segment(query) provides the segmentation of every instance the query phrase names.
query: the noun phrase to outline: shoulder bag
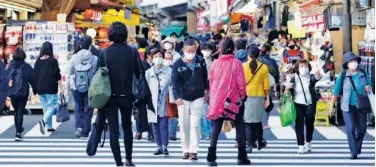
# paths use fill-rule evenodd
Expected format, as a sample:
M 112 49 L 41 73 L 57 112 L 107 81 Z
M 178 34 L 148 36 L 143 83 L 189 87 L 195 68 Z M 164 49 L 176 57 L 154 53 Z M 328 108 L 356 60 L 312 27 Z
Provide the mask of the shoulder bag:
M 351 76 L 348 76 L 348 77 L 351 82 L 353 88 L 356 94 L 357 99 L 357 103 L 356 106 L 358 109 L 363 111 L 364 112 L 371 113 L 372 111 L 371 103 L 370 102 L 368 96 L 362 95 L 364 94 L 359 94 L 357 90 L 353 80 Z

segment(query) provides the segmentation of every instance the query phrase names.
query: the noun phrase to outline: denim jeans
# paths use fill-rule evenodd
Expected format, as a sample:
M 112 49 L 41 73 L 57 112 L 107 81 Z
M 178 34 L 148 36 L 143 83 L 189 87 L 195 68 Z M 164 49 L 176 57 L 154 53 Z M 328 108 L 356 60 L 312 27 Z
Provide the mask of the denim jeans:
M 201 120 L 201 136 L 204 138 L 209 137 L 211 136 L 212 126 L 212 122 L 207 119 L 206 116 L 209 104 L 207 103 L 205 103 L 203 107 L 202 115 Z
M 75 126 L 76 130 L 79 128 L 83 129 L 82 130 L 82 137 L 88 137 L 91 130 L 91 121 L 93 114 L 93 108 L 89 107 L 88 102 L 88 94 L 87 92 L 85 93 L 78 92 L 77 90 L 72 90 L 72 94 L 75 102 L 74 115 L 75 113 Z
M 51 127 L 52 129 L 52 117 L 55 113 L 57 111 L 58 105 L 58 94 L 41 94 L 43 95 L 39 95 L 41 104 L 42 104 L 44 115 L 43 120 L 44 120 L 46 124 L 46 128 L 50 129 Z
M 357 154 L 361 153 L 362 146 L 364 137 L 366 133 L 367 125 L 367 113 L 364 112 L 357 109 L 356 106 L 350 106 L 349 108 L 349 112 L 342 111 L 345 124 L 348 143 L 350 150 L 352 156 L 356 156 Z
M 169 126 L 169 137 L 172 138 L 176 138 L 177 130 L 178 122 L 178 118 L 169 118 L 168 122 Z
M 155 141 L 158 147 L 163 147 L 161 146 L 167 147 L 167 146 L 169 142 L 168 125 L 168 117 L 159 117 L 158 115 L 158 118 L 157 123 L 153 123 L 153 131 L 154 133 Z

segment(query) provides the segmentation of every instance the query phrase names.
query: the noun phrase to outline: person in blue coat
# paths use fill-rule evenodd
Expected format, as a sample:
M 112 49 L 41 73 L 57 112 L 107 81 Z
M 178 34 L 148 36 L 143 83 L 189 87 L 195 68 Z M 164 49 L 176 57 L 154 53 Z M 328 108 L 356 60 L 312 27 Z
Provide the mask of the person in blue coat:
M 351 155 L 350 159 L 357 159 L 361 152 L 363 140 L 366 133 L 367 123 L 367 113 L 373 111 L 363 111 L 357 108 L 357 99 L 359 94 L 366 96 L 368 93 L 372 92 L 370 80 L 367 76 L 363 71 L 359 69 L 360 57 L 356 56 L 351 52 L 347 52 L 344 56 L 344 61 L 343 66 L 344 70 L 342 74 L 337 78 L 333 92 L 333 94 L 329 108 L 329 112 L 331 117 L 333 114 L 334 104 L 339 96 L 341 99 L 341 108 L 345 124 L 347 137 Z M 352 84 L 352 80 L 356 88 L 355 90 Z

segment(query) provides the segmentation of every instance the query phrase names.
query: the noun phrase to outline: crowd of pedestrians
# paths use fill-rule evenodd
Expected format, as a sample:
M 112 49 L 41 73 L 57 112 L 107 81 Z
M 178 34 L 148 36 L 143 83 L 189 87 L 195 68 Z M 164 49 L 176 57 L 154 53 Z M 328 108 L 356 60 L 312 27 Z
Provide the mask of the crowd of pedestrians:
M 68 89 L 74 100 L 75 133 L 71 135 L 86 141 L 92 131 L 91 120 L 95 109 L 90 107 L 88 93 L 92 79 L 99 67 L 108 68 L 111 90 L 111 97 L 104 107 L 98 109 L 97 126 L 94 130 L 101 134 L 107 123 L 110 134 L 110 145 L 117 166 L 134 166 L 132 160 L 133 138 L 131 115 L 135 116 L 136 131 L 135 139 L 140 140 L 144 132 L 148 132 L 148 140 L 156 143 L 155 155 L 169 155 L 168 146 L 170 140 L 177 140 L 176 132 L 179 126 L 182 160 L 198 160 L 200 138 L 210 141 L 207 158 L 209 166 L 217 166 L 216 159 L 217 144 L 224 122 L 231 121 L 235 129 L 238 153 L 237 162 L 239 166 L 251 164 L 246 153 L 253 153 L 252 148 L 259 150 L 267 146 L 263 134 L 264 129 L 269 128 L 268 123 L 269 113 L 278 108 L 272 103 L 273 97 L 277 94 L 280 77 L 279 68 L 275 60 L 269 57 L 273 46 L 267 43 L 261 45 L 253 43 L 243 37 L 235 40 L 230 37 L 217 34 L 211 39 L 202 41 L 194 36 L 185 35 L 184 40 L 179 40 L 178 35 L 174 33 L 160 41 L 153 39 L 137 38 L 137 45 L 127 45 L 128 33 L 124 23 L 114 22 L 109 29 L 109 39 L 112 43 L 109 47 L 100 51 L 93 46 L 91 37 L 85 36 L 80 39 L 80 46 L 69 61 L 68 76 Z M 10 98 L 15 111 L 14 118 L 16 130 L 15 141 L 22 141 L 23 123 L 23 115 L 31 87 L 34 94 L 38 94 L 43 108 L 43 116 L 39 122 L 41 134 L 53 133 L 52 116 L 57 111 L 59 95 L 65 95 L 58 62 L 54 57 L 53 46 L 49 41 L 42 45 L 39 57 L 33 68 L 25 62 L 26 54 L 21 48 L 17 48 L 12 55 L 13 59 L 6 71 L 4 64 L 0 61 L 0 90 Z M 312 139 L 316 104 L 319 96 L 313 88 L 321 76 L 320 72 L 312 74 L 310 65 L 294 41 L 290 39 L 287 43 L 282 59 L 284 63 L 294 62 L 292 80 L 285 85 L 285 93 L 291 93 L 296 107 L 295 127 L 299 154 L 312 151 Z M 366 113 L 357 108 L 357 94 L 366 94 L 371 91 L 370 80 L 358 67 L 359 58 L 349 52 L 344 55 L 344 75 L 337 78 L 329 114 L 333 115 L 333 104 L 341 97 L 341 107 L 344 116 L 351 154 L 351 159 L 356 159 L 361 152 L 363 138 L 366 130 Z M 134 78 L 143 78 L 148 88 L 144 99 L 134 99 L 133 94 L 133 86 Z M 123 164 L 119 143 L 119 125 L 122 125 L 126 160 Z M 0 96 L 0 101 L 5 101 L 6 96 Z M 356 88 L 352 87 L 351 82 L 355 82 Z

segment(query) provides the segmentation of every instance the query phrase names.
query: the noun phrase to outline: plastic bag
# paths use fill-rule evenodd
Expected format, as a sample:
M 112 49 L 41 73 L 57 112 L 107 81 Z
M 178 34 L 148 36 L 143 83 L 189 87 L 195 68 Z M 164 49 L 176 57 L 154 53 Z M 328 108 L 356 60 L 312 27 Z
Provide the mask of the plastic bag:
M 375 115 L 375 97 L 373 93 L 368 93 L 368 98 L 371 105 L 373 115 Z
M 285 127 L 290 125 L 295 121 L 296 117 L 296 110 L 294 104 L 292 100 L 292 97 L 290 93 L 283 95 L 282 104 L 280 115 L 280 119 L 282 127 Z

